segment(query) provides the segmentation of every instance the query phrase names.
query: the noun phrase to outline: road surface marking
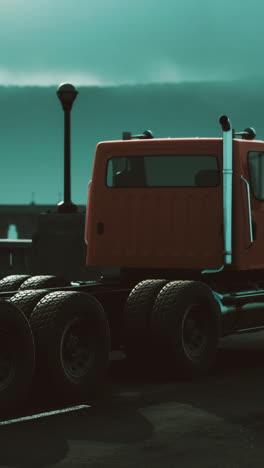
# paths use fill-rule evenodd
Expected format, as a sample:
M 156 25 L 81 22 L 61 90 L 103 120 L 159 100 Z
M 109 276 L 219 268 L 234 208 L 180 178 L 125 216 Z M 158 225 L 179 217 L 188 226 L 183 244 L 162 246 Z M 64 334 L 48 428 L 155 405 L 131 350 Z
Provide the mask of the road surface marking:
M 39 413 L 29 416 L 13 419 L 2 421 L 0 421 L 0 426 L 3 425 L 7 425 L 16 423 L 21 422 L 37 419 L 55 415 L 69 412 L 76 411 L 89 408 L 92 406 L 88 405 L 80 405 L 78 406 L 70 407 L 61 409 L 59 410 L 55 410 L 47 412 Z

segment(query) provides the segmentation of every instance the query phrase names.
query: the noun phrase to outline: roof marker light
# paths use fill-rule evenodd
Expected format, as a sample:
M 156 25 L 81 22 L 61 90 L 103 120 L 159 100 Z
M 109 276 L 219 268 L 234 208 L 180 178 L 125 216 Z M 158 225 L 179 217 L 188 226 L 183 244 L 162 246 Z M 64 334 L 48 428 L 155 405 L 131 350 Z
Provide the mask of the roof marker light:
M 142 133 L 143 134 L 137 135 L 132 135 L 131 132 L 123 132 L 122 135 L 123 140 L 140 139 L 153 139 L 154 137 L 151 131 L 149 130 L 147 130 Z

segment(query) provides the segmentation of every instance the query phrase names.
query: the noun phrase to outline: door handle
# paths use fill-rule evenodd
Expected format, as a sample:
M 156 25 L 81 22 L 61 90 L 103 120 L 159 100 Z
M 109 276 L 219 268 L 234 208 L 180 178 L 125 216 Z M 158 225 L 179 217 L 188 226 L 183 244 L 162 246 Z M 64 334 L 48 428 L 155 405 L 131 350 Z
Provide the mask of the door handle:
M 98 222 L 97 225 L 97 234 L 102 235 L 104 234 L 104 223 L 100 222 Z
M 248 210 L 249 227 L 250 239 L 250 246 L 248 247 L 249 249 L 252 245 L 254 241 L 253 237 L 252 220 L 252 214 L 250 196 L 250 185 L 248 181 L 241 175 L 242 182 L 243 181 L 246 185 L 247 192 Z

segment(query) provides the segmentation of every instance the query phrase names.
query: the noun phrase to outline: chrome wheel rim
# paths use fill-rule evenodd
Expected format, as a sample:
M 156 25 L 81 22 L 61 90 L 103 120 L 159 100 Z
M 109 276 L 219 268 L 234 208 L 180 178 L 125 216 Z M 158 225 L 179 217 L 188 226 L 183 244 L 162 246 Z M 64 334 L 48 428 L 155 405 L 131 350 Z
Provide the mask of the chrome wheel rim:
M 198 361 L 200 360 L 208 342 L 208 325 L 206 321 L 206 316 L 201 309 L 201 307 L 196 304 L 191 304 L 186 310 L 183 317 L 181 334 L 184 351 L 188 358 L 193 361 Z
M 60 356 L 63 369 L 70 380 L 77 381 L 87 374 L 89 371 L 94 358 L 94 352 L 92 344 L 91 334 L 87 332 L 87 320 L 76 318 L 69 322 L 65 328 L 62 336 L 60 348 Z
M 6 390 L 14 378 L 15 375 L 16 365 L 15 353 L 12 344 L 13 340 L 9 333 L 5 330 L 0 329 L 0 391 Z

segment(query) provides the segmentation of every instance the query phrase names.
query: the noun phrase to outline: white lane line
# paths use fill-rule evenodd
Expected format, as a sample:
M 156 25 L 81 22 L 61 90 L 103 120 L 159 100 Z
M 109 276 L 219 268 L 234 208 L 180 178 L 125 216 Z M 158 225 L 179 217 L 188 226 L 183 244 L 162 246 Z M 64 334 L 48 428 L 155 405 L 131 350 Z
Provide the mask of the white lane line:
M 16 423 L 21 422 L 37 419 L 55 415 L 69 412 L 76 411 L 89 408 L 92 406 L 88 405 L 78 405 L 80 406 L 76 406 L 62 409 L 58 410 L 55 410 L 47 412 L 39 413 L 30 416 L 20 417 L 22 418 L 13 419 L 2 421 L 0 421 L 0 426 L 3 425 L 7 425 Z

